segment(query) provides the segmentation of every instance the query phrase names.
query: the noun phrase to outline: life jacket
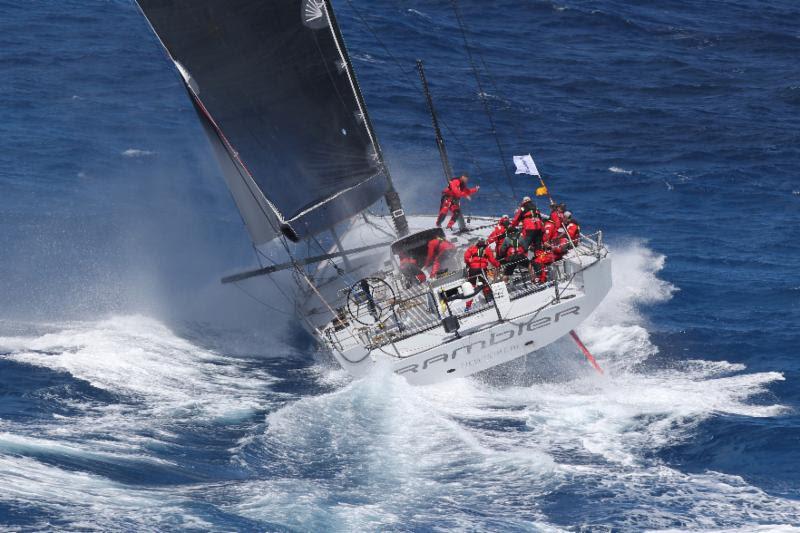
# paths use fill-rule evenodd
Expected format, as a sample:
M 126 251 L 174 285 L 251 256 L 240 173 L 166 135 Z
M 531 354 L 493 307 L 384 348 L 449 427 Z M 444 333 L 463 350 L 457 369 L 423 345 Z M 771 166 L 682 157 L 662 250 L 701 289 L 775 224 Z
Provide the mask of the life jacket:
M 532 231 L 541 231 L 543 228 L 542 222 L 540 218 L 534 215 L 533 211 L 529 211 L 523 216 L 522 222 L 523 232 Z
M 541 265 L 545 265 L 553 263 L 556 259 L 555 254 L 549 251 L 545 251 L 544 249 L 539 249 L 535 251 L 534 257 L 534 261 Z
M 426 260 L 426 266 L 433 259 L 438 258 L 445 252 L 455 248 L 455 245 L 444 239 L 435 238 L 428 242 L 428 252 Z
M 486 247 L 472 246 L 467 251 L 465 255 L 465 261 L 469 269 L 478 269 L 485 270 L 490 263 L 497 267 L 499 264 L 492 254 L 491 250 Z

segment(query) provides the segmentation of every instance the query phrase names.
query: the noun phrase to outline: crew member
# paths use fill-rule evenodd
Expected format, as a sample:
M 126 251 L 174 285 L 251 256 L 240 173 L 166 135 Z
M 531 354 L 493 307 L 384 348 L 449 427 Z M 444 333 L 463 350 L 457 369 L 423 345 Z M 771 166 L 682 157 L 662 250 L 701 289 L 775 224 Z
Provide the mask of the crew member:
M 566 234 L 564 228 L 559 228 L 555 237 L 549 242 L 547 247 L 549 251 L 551 251 L 554 257 L 554 261 L 560 260 L 569 250 L 571 246 Z
M 486 269 L 490 264 L 498 269 L 501 266 L 489 247 L 487 241 L 481 238 L 473 245 L 468 248 L 464 254 L 464 258 L 467 268 L 467 280 L 474 286 L 476 286 L 479 276 L 485 276 Z M 488 293 L 488 286 L 484 291 Z
M 517 227 L 521 223 L 528 212 L 535 213 L 537 212 L 537 208 L 531 198 L 527 196 L 525 196 L 517 209 L 511 222 L 511 226 Z
M 548 244 L 545 248 L 537 249 L 534 254 L 533 266 L 535 278 L 535 281 L 539 283 L 543 283 L 547 281 L 549 266 L 556 261 L 555 255 Z
M 500 219 L 487 240 L 488 244 L 495 244 L 495 251 L 497 252 L 501 247 L 507 230 L 510 225 L 510 220 L 507 215 L 503 215 Z
M 483 286 L 482 292 L 488 302 L 491 297 L 491 292 L 486 275 L 486 269 L 490 264 L 496 268 L 501 266 L 490 249 L 486 240 L 481 238 L 473 245 L 468 248 L 464 254 L 464 258 L 467 268 L 467 280 L 473 287 L 477 287 L 479 280 Z M 468 311 L 471 307 L 473 302 L 471 298 L 465 303 Z
M 544 245 L 545 244 L 553 240 L 556 236 L 558 232 L 558 227 L 553 220 L 549 218 L 544 221 L 543 228 L 543 235 L 542 240 Z
M 563 214 L 566 209 L 566 205 L 562 203 L 563 204 L 552 204 L 551 208 L 550 219 L 555 224 L 557 228 L 561 228 L 563 224 L 564 219 Z
M 507 234 L 499 253 L 501 261 L 504 266 L 504 281 L 507 281 L 517 268 L 527 268 L 530 272 L 530 262 L 527 255 L 527 250 L 522 244 L 518 229 L 512 226 L 508 229 Z
M 403 252 L 399 253 L 399 269 L 404 278 L 406 288 L 426 282 L 426 275 L 419 266 L 417 260 Z
M 543 237 L 543 225 L 538 212 L 528 211 L 523 215 L 522 222 L 522 243 L 526 250 L 533 248 L 534 250 L 541 248 Z
M 575 246 L 577 246 L 580 238 L 580 227 L 577 221 L 573 218 L 571 212 L 568 211 L 564 213 L 565 217 L 566 231 L 569 238 Z
M 443 270 L 448 270 L 442 267 L 454 253 L 456 248 L 454 244 L 448 241 L 442 236 L 437 236 L 429 241 L 427 245 L 427 254 L 423 269 L 432 266 L 429 277 L 434 278 Z
M 454 178 L 449 181 L 448 185 L 442 192 L 439 214 L 436 222 L 436 226 L 440 226 L 446 217 L 448 212 L 452 213 L 451 218 L 447 225 L 448 229 L 452 228 L 456 221 L 461 216 L 460 201 L 463 197 L 469 199 L 473 194 L 477 193 L 480 187 L 476 186 L 472 188 L 468 187 L 469 176 L 464 175 Z

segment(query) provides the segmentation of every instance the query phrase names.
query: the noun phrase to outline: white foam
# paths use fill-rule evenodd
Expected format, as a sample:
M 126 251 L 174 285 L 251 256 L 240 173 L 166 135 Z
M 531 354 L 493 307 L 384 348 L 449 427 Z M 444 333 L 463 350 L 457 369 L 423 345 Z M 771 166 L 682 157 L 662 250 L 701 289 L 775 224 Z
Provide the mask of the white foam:
M 237 422 L 270 405 L 276 395 L 267 393 L 274 379 L 263 371 L 251 368 L 243 369 L 241 360 L 221 356 L 178 337 L 157 321 L 139 316 L 126 316 L 98 322 L 75 323 L 51 333 L 32 337 L 0 337 L 0 353 L 8 351 L 7 359 L 68 373 L 98 388 L 119 396 L 119 402 L 105 403 L 82 399 L 53 399 L 80 413 L 52 421 L 43 420 L 34 424 L 0 423 L 0 451 L 108 463 L 122 462 L 165 463 L 152 454 L 175 438 L 175 427 L 189 421 L 193 423 L 226 423 Z
M 270 380 L 268 375 L 256 372 L 242 373 L 235 359 L 224 357 L 195 345 L 179 337 L 157 321 L 141 316 L 121 316 L 98 322 L 75 323 L 62 330 L 37 337 L 0 337 L 0 351 L 12 352 L 7 357 L 15 361 L 67 372 L 95 387 L 146 402 L 153 415 L 174 418 L 185 416 L 226 417 L 258 408 L 264 404 L 261 397 Z
M 734 476 L 713 472 L 687 475 L 656 460 L 658 451 L 692 438 L 700 423 L 714 416 L 775 417 L 785 412 L 785 406 L 752 402 L 784 377 L 778 372 L 747 373 L 744 365 L 699 359 L 677 362 L 670 368 L 640 371 L 637 365 L 658 351 L 650 340 L 642 306 L 667 302 L 677 289 L 656 277 L 666 260 L 639 241 L 614 250 L 615 287 L 602 307 L 581 329 L 582 336 L 610 370 L 603 378 L 587 372 L 586 377 L 563 383 L 539 383 L 525 387 L 493 387 L 474 380 L 460 380 L 418 389 L 384 372 L 348 384 L 334 393 L 303 399 L 268 415 L 265 435 L 248 440 L 239 451 L 244 462 L 279 461 L 285 468 L 283 478 L 244 484 L 232 511 L 256 519 L 270 520 L 289 528 L 375 529 L 440 523 L 442 528 L 481 529 L 490 516 L 498 529 L 557 528 L 542 505 L 554 491 L 577 491 L 591 501 L 621 501 L 618 527 L 634 529 L 656 529 L 679 524 L 690 530 L 798 522 L 800 510 L 798 503 L 769 495 Z M 359 502 L 359 511 L 341 502 Z M 315 476 L 314 483 L 295 480 Z
M 312 530 L 444 529 L 557 530 L 560 525 L 547 515 L 555 494 L 578 493 L 589 502 L 614 502 L 616 528 L 638 530 L 679 527 L 686 529 L 754 528 L 759 525 L 800 523 L 799 503 L 769 495 L 738 477 L 716 472 L 684 473 L 657 460 L 658 451 L 693 438 L 699 425 L 714 416 L 775 417 L 785 412 L 782 405 L 752 402 L 784 377 L 778 372 L 748 373 L 743 364 L 703 361 L 701 353 L 666 368 L 641 370 L 641 363 L 658 351 L 649 338 L 644 306 L 667 302 L 677 288 L 657 278 L 666 260 L 638 241 L 614 250 L 614 289 L 599 310 L 581 327 L 580 334 L 608 370 L 604 378 L 590 374 L 568 382 L 496 387 L 473 380 L 458 380 L 431 387 L 416 388 L 384 369 L 356 382 L 319 364 L 306 373 L 325 387 L 340 387 L 335 392 L 301 398 L 268 414 L 263 431 L 246 436 L 232 452 L 232 461 L 253 474 L 249 480 L 195 487 L 202 497 L 227 512 L 289 529 Z M 133 530 L 204 522 L 185 510 L 189 496 L 178 490 L 134 490 L 97 476 L 77 474 L 2 453 L 44 454 L 102 461 L 141 460 L 148 437 L 139 436 L 141 427 L 168 434 L 172 422 L 190 419 L 219 420 L 243 410 L 268 407 L 269 375 L 245 373 L 236 361 L 183 340 L 155 321 L 141 317 L 118 317 L 103 322 L 74 324 L 44 336 L 0 338 L 0 351 L 17 361 L 63 371 L 130 400 L 137 406 L 84 407 L 84 419 L 71 417 L 37 429 L 43 434 L 18 436 L 19 426 L 0 425 L 0 477 L 16 485 L 0 497 L 63 514 L 74 529 L 80 524 L 108 525 L 112 515 Z M 58 433 L 74 438 L 89 425 L 121 434 L 120 446 L 84 438 L 55 443 Z M 552 358 L 577 356 L 566 342 L 553 350 Z M 130 508 L 156 510 L 137 517 Z M 600 523 L 573 524 L 591 529 Z
M 41 523 L 29 527 L 34 530 L 51 530 L 56 527 L 78 530 L 149 530 L 164 529 L 167 524 L 175 528 L 195 528 L 206 530 L 212 525 L 189 511 L 185 499 L 168 490 L 130 488 L 99 476 L 78 472 L 69 471 L 43 464 L 29 458 L 0 455 L 0 477 L 3 481 L 3 488 L 0 492 L 0 501 L 15 507 L 25 508 L 32 514 L 37 511 L 44 513 Z
M 415 9 L 410 8 L 406 10 L 408 11 L 407 12 L 420 17 L 424 19 L 429 21 L 433 19 L 430 16 L 423 12 Z
M 135 158 L 146 157 L 150 156 L 155 155 L 155 152 L 147 150 L 137 149 L 133 148 L 129 148 L 122 152 L 123 157 Z
M 60 440 L 26 436 L 5 432 L 0 432 L 0 451 L 8 454 L 37 455 L 84 460 L 88 460 L 110 464 L 118 464 L 123 461 L 132 461 L 154 465 L 167 465 L 171 462 L 138 452 L 127 443 L 119 440 L 106 442 L 99 446 L 94 442 L 84 440 L 78 443 L 72 443 L 63 440 L 66 432 L 61 428 L 54 432 L 56 437 L 61 436 Z M 6 427 L 15 428 L 10 423 Z
M 439 404 L 461 399 L 464 392 L 473 390 L 474 385 L 467 381 L 456 382 L 449 387 L 422 389 L 412 387 L 400 378 L 385 371 L 352 383 L 334 393 L 300 400 L 269 415 L 267 432 L 260 438 L 247 444 L 250 450 L 241 450 L 260 462 L 259 450 L 267 451 L 270 458 L 279 458 L 283 469 L 292 472 L 307 470 L 314 482 L 293 482 L 285 478 L 248 483 L 240 488 L 241 501 L 231 507 L 236 512 L 254 519 L 276 522 L 286 527 L 304 529 L 365 530 L 389 528 L 397 524 L 439 524 L 443 527 L 478 528 L 484 518 L 453 510 L 484 505 L 483 512 L 494 517 L 507 516 L 506 522 L 510 528 L 519 528 L 541 519 L 532 496 L 525 509 L 515 509 L 511 502 L 498 501 L 488 508 L 482 502 L 485 495 L 478 486 L 491 490 L 506 484 L 509 476 L 524 476 L 531 489 L 551 477 L 554 462 L 546 453 L 531 449 L 522 442 L 503 448 L 488 446 L 480 432 L 469 430 Z
M 619 167 L 615 166 L 612 166 L 607 169 L 611 172 L 619 174 L 632 175 L 634 171 L 624 169 L 624 168 Z

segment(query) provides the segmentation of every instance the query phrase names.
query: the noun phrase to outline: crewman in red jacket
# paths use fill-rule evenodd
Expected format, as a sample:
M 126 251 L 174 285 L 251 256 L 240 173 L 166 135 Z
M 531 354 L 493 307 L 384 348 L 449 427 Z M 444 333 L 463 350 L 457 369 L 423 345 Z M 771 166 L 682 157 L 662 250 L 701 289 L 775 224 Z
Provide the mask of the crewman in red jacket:
M 553 253 L 554 261 L 560 260 L 571 248 L 571 244 L 566 235 L 564 228 L 560 228 L 555 236 L 548 244 L 547 249 Z
M 447 225 L 448 229 L 452 228 L 459 217 L 461 213 L 460 208 L 460 201 L 463 197 L 469 199 L 472 195 L 478 192 L 480 187 L 476 186 L 472 188 L 468 187 L 469 176 L 463 175 L 459 177 L 455 177 L 449 181 L 448 185 L 442 192 L 439 214 L 436 222 L 436 226 L 440 226 L 446 217 L 448 212 L 452 213 L 451 218 Z
M 534 256 L 533 267 L 537 282 L 542 283 L 547 281 L 549 266 L 557 260 L 554 254 L 550 249 L 549 245 L 548 247 L 536 250 Z
M 508 230 L 507 235 L 498 254 L 501 262 L 504 266 L 504 281 L 507 281 L 517 268 L 527 268 L 530 272 L 530 261 L 527 255 L 527 250 L 522 244 L 518 230 L 512 226 Z
M 549 218 L 544 221 L 543 228 L 543 236 L 542 240 L 544 244 L 548 243 L 555 238 L 558 232 L 558 226 Z
M 563 215 L 566 207 L 565 204 L 553 204 L 551 207 L 550 220 L 553 221 L 557 228 L 561 228 L 564 220 Z
M 500 264 L 488 246 L 486 239 L 479 239 L 476 243 L 468 248 L 463 256 L 467 267 L 467 280 L 475 287 L 479 276 L 485 276 L 485 271 L 490 264 L 496 268 L 500 268 Z
M 507 215 L 503 215 L 500 219 L 487 240 L 488 244 L 495 244 L 495 251 L 499 251 L 505 237 L 507 229 L 510 225 L 510 220 Z
M 427 247 L 427 254 L 423 269 L 432 266 L 430 277 L 434 279 L 442 269 L 442 264 L 446 262 L 452 256 L 455 251 L 456 246 L 441 236 L 437 236 L 429 241 Z
M 464 258 L 467 268 L 467 280 L 471 283 L 473 287 L 477 287 L 479 280 L 483 286 L 482 291 L 488 302 L 491 296 L 491 291 L 486 273 L 486 270 L 490 264 L 496 268 L 501 266 L 490 249 L 486 240 L 481 238 L 473 245 L 468 248 L 464 254 Z M 473 302 L 470 298 L 466 303 L 466 307 L 469 311 Z
M 576 247 L 579 243 L 580 235 L 580 227 L 578 223 L 572 216 L 571 212 L 567 211 L 564 215 L 565 219 L 566 230 L 569 238 Z
M 527 196 L 522 199 L 522 201 L 517 209 L 511 222 L 511 226 L 517 227 L 523 220 L 524 217 L 530 212 L 535 214 L 538 210 L 535 205 L 534 201 L 529 197 Z
M 422 283 L 426 282 L 426 275 L 419 267 L 417 260 L 410 256 L 402 252 L 400 254 L 399 268 L 404 277 L 406 288 Z
M 522 232 L 521 236 L 523 245 L 526 250 L 542 248 L 541 247 L 543 236 L 543 224 L 537 212 L 528 210 L 522 217 Z

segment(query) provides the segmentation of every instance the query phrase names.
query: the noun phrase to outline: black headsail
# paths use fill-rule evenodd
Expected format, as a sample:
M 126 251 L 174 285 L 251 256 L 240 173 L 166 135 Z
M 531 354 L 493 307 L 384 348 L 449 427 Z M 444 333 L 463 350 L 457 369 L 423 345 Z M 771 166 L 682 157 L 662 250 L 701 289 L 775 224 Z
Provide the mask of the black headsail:
M 294 240 L 318 233 L 361 211 L 384 196 L 393 213 L 398 231 L 403 234 L 407 225 L 384 163 L 347 53 L 328 0 L 136 0 L 180 72 L 197 111 L 220 160 L 229 187 L 256 244 L 267 242 L 282 232 Z

